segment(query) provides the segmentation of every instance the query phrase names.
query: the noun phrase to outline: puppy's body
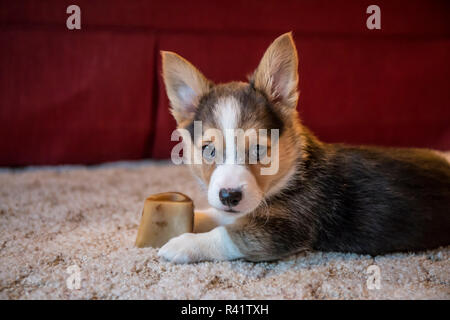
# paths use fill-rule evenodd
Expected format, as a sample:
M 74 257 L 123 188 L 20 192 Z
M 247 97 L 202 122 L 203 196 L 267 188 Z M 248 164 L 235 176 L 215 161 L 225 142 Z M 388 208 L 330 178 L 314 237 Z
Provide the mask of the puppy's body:
M 310 144 L 306 149 L 307 155 L 305 160 L 299 159 L 296 173 L 283 190 L 266 200 L 272 214 L 269 220 L 262 212 L 244 222 L 246 230 L 253 229 L 255 234 L 260 233 L 260 245 L 257 237 L 234 237 L 235 242 L 240 243 L 241 250 L 250 260 L 261 260 L 274 259 L 297 252 L 303 249 L 329 251 L 351 252 L 374 255 L 395 251 L 410 251 L 427 249 L 450 243 L 450 214 L 449 210 L 450 192 L 450 166 L 445 159 L 429 151 L 410 149 L 386 149 L 319 144 L 314 138 L 308 139 Z M 268 236 L 263 239 L 261 230 L 265 229 Z M 260 252 L 254 248 L 263 248 Z
M 218 128 L 224 132 L 228 129 L 279 129 L 279 140 L 269 141 L 268 154 L 279 147 L 278 172 L 269 176 L 260 175 L 261 164 L 238 164 L 235 160 L 235 141 L 226 136 L 223 147 L 215 141 L 208 141 L 206 146 L 192 138 L 193 149 L 211 148 L 225 155 L 225 163 L 191 165 L 192 172 L 208 190 L 208 199 L 212 207 L 206 215 L 196 214 L 196 231 L 211 231 L 197 234 L 185 234 L 170 241 L 159 251 L 160 255 L 173 262 L 189 262 L 214 259 L 221 260 L 243 258 L 256 261 L 277 259 L 304 250 L 342 251 L 375 255 L 395 251 L 421 250 L 450 244 L 450 165 L 446 160 L 433 151 L 413 149 L 388 149 L 325 144 L 319 141 L 300 123 L 296 109 L 298 94 L 297 55 L 290 33 L 278 38 L 268 49 L 249 83 L 232 82 L 228 84 L 214 85 L 184 59 L 172 53 L 163 52 L 163 74 L 173 113 L 180 127 L 192 132 L 194 121 L 201 121 L 204 128 Z M 224 200 L 222 190 L 232 191 L 239 196 L 235 201 Z
M 322 194 L 332 201 L 317 210 L 319 214 L 319 230 L 313 248 L 319 250 L 346 251 L 360 253 L 379 254 L 393 251 L 420 250 L 450 243 L 450 167 L 447 161 L 439 156 L 424 150 L 359 148 L 339 146 L 334 146 L 327 150 L 329 158 L 323 159 L 326 173 L 320 173 L 321 169 L 317 168 L 317 186 L 321 185 Z

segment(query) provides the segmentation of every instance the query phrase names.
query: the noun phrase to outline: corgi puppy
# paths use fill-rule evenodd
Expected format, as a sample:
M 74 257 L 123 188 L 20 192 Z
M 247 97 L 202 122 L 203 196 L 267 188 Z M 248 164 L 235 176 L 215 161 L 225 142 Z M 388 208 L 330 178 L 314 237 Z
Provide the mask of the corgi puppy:
M 179 129 L 192 133 L 197 122 L 202 124 L 200 134 L 183 139 L 189 150 L 201 155 L 204 161 L 189 164 L 193 174 L 204 186 L 211 208 L 204 212 L 196 212 L 194 233 L 187 233 L 172 239 L 159 250 L 158 255 L 174 263 L 186 263 L 207 260 L 229 260 L 243 258 L 252 261 L 265 261 L 279 259 L 304 250 L 336 251 L 375 255 L 398 251 L 417 251 L 450 244 L 450 163 L 436 152 L 428 150 L 362 147 L 322 143 L 301 123 L 296 109 L 299 96 L 298 87 L 298 58 L 291 32 L 276 39 L 269 47 L 248 82 L 234 82 L 223 84 L 214 84 L 185 59 L 172 52 L 162 52 L 163 77 L 172 112 Z M 244 141 L 243 146 L 246 154 L 256 154 L 257 162 L 237 161 L 237 139 L 225 131 L 238 129 L 277 131 L 279 136 L 266 135 L 263 146 Z M 262 170 L 270 165 L 262 163 L 262 159 L 274 154 L 277 149 L 276 169 L 270 174 L 262 174 Z M 209 128 L 223 133 L 222 138 L 213 139 L 205 135 Z M 209 161 L 220 156 L 223 162 Z

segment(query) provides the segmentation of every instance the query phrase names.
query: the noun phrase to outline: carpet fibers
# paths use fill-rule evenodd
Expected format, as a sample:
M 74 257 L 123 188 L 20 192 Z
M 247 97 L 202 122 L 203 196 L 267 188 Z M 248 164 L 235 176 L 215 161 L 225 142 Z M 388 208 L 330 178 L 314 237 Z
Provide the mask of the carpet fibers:
M 0 173 L 0 299 L 450 299 L 450 247 L 412 254 L 395 254 L 373 257 L 364 255 L 316 252 L 297 254 L 281 261 L 268 263 L 251 263 L 240 260 L 229 262 L 205 262 L 188 265 L 176 265 L 160 260 L 155 249 L 150 248 L 140 249 L 133 247 L 144 200 L 150 194 L 167 191 L 180 191 L 193 198 L 198 209 L 206 206 L 205 198 L 186 168 L 163 162 L 139 162 L 135 163 L 120 163 L 91 167 L 54 167 L 13 170 L 2 169 Z M 379 268 L 380 288 L 368 289 L 367 280 L 377 272 L 367 270 L 372 264 Z M 78 273 L 80 281 L 78 290 L 76 279 Z

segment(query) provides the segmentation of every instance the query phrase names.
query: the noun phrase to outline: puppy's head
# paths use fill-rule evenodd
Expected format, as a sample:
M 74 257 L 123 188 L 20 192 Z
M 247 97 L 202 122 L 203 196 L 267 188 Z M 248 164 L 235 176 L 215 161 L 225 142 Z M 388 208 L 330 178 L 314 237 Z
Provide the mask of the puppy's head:
M 298 155 L 298 139 L 300 128 L 296 111 L 298 96 L 298 57 L 291 33 L 287 33 L 279 37 L 270 45 L 248 83 L 234 82 L 223 84 L 214 84 L 185 59 L 172 52 L 162 52 L 163 77 L 171 106 L 171 111 L 177 122 L 178 128 L 190 133 L 189 138 L 184 140 L 191 168 L 194 174 L 208 190 L 208 200 L 211 206 L 226 214 L 240 216 L 251 212 L 264 203 L 264 198 L 275 193 L 284 187 L 295 170 L 295 160 Z

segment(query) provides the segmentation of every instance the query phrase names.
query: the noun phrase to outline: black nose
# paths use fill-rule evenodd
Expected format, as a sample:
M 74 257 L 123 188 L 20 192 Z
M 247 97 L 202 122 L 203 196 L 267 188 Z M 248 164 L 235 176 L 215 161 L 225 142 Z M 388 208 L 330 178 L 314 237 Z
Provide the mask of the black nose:
M 229 188 L 229 189 L 222 188 L 219 192 L 219 197 L 221 202 L 225 205 L 230 207 L 234 207 L 235 206 L 241 201 L 242 197 L 242 193 L 240 189 L 233 189 Z

